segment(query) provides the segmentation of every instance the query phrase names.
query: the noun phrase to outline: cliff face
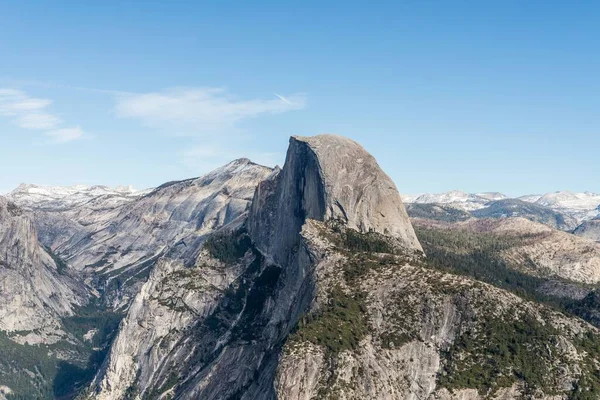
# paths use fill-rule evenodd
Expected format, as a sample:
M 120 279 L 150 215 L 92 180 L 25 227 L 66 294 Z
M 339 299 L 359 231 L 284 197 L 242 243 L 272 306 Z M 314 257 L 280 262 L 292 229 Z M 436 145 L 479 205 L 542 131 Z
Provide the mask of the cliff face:
M 195 338 L 190 338 L 196 324 L 209 316 L 230 287 L 244 272 L 243 265 L 254 262 L 252 256 L 241 263 L 223 262 L 211 256 L 203 247 L 208 235 L 221 229 L 237 229 L 245 219 L 248 207 L 258 183 L 270 174 L 271 170 L 244 160 L 238 160 L 198 179 L 166 184 L 126 208 L 133 213 L 122 221 L 115 238 L 110 240 L 121 252 L 134 246 L 138 252 L 135 257 L 142 257 L 145 251 L 151 254 L 160 251 L 152 264 L 148 265 L 149 277 L 136 294 L 114 342 L 106 364 L 94 382 L 94 396 L 104 399 L 121 399 L 125 396 L 146 395 L 170 389 L 171 372 L 168 367 L 172 361 L 185 365 L 181 358 L 189 357 L 188 348 L 195 345 Z M 107 246 L 101 242 L 95 246 Z
M 42 238 L 53 246 L 53 251 L 82 276 L 87 278 L 89 284 L 101 294 L 105 303 L 114 310 L 126 311 L 148 276 L 155 262 L 178 242 L 205 235 L 226 224 L 244 212 L 258 182 L 270 174 L 270 168 L 255 164 L 246 159 L 239 159 L 232 162 L 199 178 L 167 183 L 144 195 L 117 201 L 112 197 L 101 197 L 50 211 L 36 209 L 34 216 Z
M 434 270 L 424 256 L 396 189 L 371 156 L 355 142 L 337 136 L 326 135 L 309 138 L 292 137 L 284 168 L 274 171 L 256 188 L 248 215 L 240 213 L 209 235 L 196 235 L 173 245 L 160 257 L 121 326 L 107 363 L 85 396 L 97 399 L 149 398 L 172 399 L 351 399 L 467 399 L 528 397 L 560 399 L 592 388 L 600 354 L 587 340 L 598 340 L 598 331 L 586 323 L 475 280 Z M 519 346 L 507 345 L 515 337 Z
M 36 232 L 32 222 L 20 208 L 0 196 L 0 304 L 0 330 L 5 332 L 15 341 L 21 343 L 54 343 L 66 336 L 59 321 L 63 317 L 72 315 L 74 308 L 87 302 L 87 294 L 82 285 L 72 278 L 51 256 L 38 242 Z
M 401 245 L 410 250 L 422 250 L 413 229 L 394 183 L 380 168 L 375 159 L 358 144 L 350 139 L 332 135 L 322 135 L 313 137 L 291 137 L 284 169 L 270 179 L 260 184 L 256 192 L 248 225 L 251 236 L 261 251 L 274 257 L 276 262 L 286 262 L 284 254 L 299 241 L 299 232 L 306 219 L 322 221 L 338 220 L 348 227 L 361 232 L 375 232 L 396 238 Z

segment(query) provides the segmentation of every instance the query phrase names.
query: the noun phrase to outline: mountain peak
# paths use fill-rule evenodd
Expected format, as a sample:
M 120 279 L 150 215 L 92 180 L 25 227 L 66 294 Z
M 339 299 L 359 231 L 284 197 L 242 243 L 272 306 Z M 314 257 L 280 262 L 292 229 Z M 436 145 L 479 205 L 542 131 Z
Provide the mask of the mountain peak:
M 394 237 L 408 249 L 421 250 L 420 246 L 398 192 L 393 182 L 381 169 L 372 155 L 356 142 L 340 136 L 327 134 L 310 137 L 291 136 L 285 163 L 281 172 L 260 184 L 256 191 L 250 214 L 249 225 L 253 238 L 261 249 L 282 261 L 288 250 L 297 245 L 298 235 L 307 218 L 322 221 L 341 220 L 350 228 L 363 232 L 375 232 Z
M 345 221 L 349 227 L 362 232 L 372 231 L 399 238 L 411 247 L 418 243 L 413 233 L 398 191 L 393 181 L 382 171 L 374 157 L 355 141 L 338 135 L 325 134 L 311 137 L 292 137 L 290 141 L 290 150 L 295 150 L 304 143 L 308 146 L 313 154 L 324 191 L 326 209 L 322 219 L 340 219 Z

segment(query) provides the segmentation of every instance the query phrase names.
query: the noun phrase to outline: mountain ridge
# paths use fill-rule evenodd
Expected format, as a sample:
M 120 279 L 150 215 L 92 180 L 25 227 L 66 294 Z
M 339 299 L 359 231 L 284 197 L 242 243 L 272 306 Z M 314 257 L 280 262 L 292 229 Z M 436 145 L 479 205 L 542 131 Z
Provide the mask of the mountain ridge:
M 87 202 L 50 207 L 43 201 L 28 208 L 10 208 L 30 221 L 29 241 L 40 241 L 48 246 L 47 255 L 84 285 L 92 302 L 59 321 L 74 341 L 89 344 L 90 363 L 71 357 L 58 367 L 53 393 L 57 397 L 101 400 L 144 399 L 235 399 L 389 398 L 442 400 L 504 398 L 533 395 L 541 399 L 585 399 L 584 393 L 600 393 L 593 377 L 598 374 L 600 332 L 577 315 L 596 324 L 596 292 L 591 287 L 600 281 L 600 247 L 591 241 L 512 215 L 499 218 L 471 218 L 475 210 L 451 214 L 457 199 L 470 205 L 501 204 L 500 215 L 513 201 L 498 193 L 465 194 L 456 191 L 447 197 L 448 204 L 410 203 L 422 216 L 452 214 L 449 222 L 409 218 L 396 185 L 359 143 L 336 135 L 291 138 L 284 166 L 271 169 L 241 158 L 198 178 L 170 182 L 116 205 L 102 195 Z M 8 375 L 12 392 L 24 393 L 23 381 L 0 368 L 0 385 Z M 544 296 L 563 301 L 560 309 Z M 34 346 L 44 358 L 44 342 Z M 513 338 L 517 347 L 506 345 Z
M 472 211 L 486 207 L 491 201 L 514 199 L 543 206 L 566 213 L 582 220 L 592 219 L 600 215 L 600 194 L 591 192 L 574 192 L 566 190 L 552 192 L 511 197 L 499 192 L 490 192 L 470 193 L 458 190 L 436 193 L 425 193 L 417 195 L 401 194 L 402 202 L 409 204 L 439 204 L 450 205 L 463 210 Z M 22 208 L 65 208 L 75 205 L 80 205 L 88 201 L 102 197 L 115 197 L 114 203 L 120 203 L 146 195 L 163 186 L 176 182 L 183 182 L 197 178 L 186 179 L 168 182 L 153 188 L 137 190 L 130 186 L 79 185 L 67 186 L 47 186 L 23 183 L 9 193 L 3 195 Z M 231 162 L 241 161 L 253 163 L 248 158 L 242 158 Z
M 600 216 L 600 194 L 589 192 L 578 192 L 562 191 L 550 192 L 543 195 L 526 195 L 512 198 L 500 193 L 491 193 L 492 197 L 485 193 L 473 194 L 455 190 L 447 192 L 427 194 L 422 194 L 417 196 L 411 195 L 403 195 L 402 197 L 407 204 L 439 204 L 456 208 L 464 211 L 473 212 L 490 206 L 494 201 L 511 200 L 518 200 L 538 206 L 545 207 L 549 210 L 567 215 L 570 218 L 574 219 L 577 224 Z
M 283 169 L 275 169 L 255 190 L 246 222 L 239 220 L 231 229 L 226 226 L 181 254 L 185 259 L 170 258 L 158 263 L 127 315 L 105 369 L 98 375 L 85 398 L 104 400 L 117 400 L 128 394 L 133 398 L 220 399 L 392 398 L 481 399 L 488 389 L 508 399 L 527 393 L 539 377 L 521 376 L 520 364 L 539 354 L 546 342 L 535 337 L 551 338 L 555 329 L 566 346 L 540 360 L 544 385 L 534 386 L 539 398 L 551 399 L 546 391 L 572 392 L 572 382 L 584 382 L 593 371 L 575 359 L 587 357 L 577 341 L 580 334 L 596 335 L 597 331 L 582 321 L 568 317 L 494 287 L 470 279 L 433 270 L 420 255 L 421 246 L 404 235 L 412 229 L 391 230 L 385 226 L 411 224 L 404 212 L 381 221 L 377 201 L 364 208 L 356 206 L 395 188 L 380 174 L 381 181 L 371 181 L 360 173 L 376 166 L 357 163 L 359 157 L 354 144 L 331 136 L 306 139 L 292 137 Z M 486 384 L 465 384 L 479 353 L 502 332 L 517 334 L 521 317 L 538 332 L 531 337 L 518 337 L 526 342 L 516 364 L 502 364 L 501 372 L 486 371 L 491 374 Z M 455 359 L 446 355 L 451 346 L 472 336 L 471 332 L 480 332 L 475 354 L 457 352 Z M 344 177 L 356 175 L 356 186 L 349 187 Z M 400 208 L 404 208 L 396 191 L 397 200 L 386 194 Z M 487 332 L 489 326 L 498 326 L 497 331 Z M 384 233 L 404 232 L 395 237 Z M 546 327 L 535 321 L 549 321 Z

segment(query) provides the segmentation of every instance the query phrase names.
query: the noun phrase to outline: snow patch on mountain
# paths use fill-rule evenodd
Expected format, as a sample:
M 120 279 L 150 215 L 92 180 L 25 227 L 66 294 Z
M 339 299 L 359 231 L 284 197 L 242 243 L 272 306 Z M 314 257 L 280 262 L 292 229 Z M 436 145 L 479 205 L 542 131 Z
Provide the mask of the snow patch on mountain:
M 471 211 L 483 208 L 491 201 L 507 198 L 508 197 L 500 193 L 487 193 L 473 194 L 461 191 L 455 190 L 447 192 L 431 194 L 428 193 L 420 195 L 416 197 L 412 196 L 404 196 L 402 200 L 407 203 L 428 204 L 433 203 L 450 205 L 463 210 Z
M 91 186 L 82 185 L 66 186 L 45 186 L 30 184 L 22 184 L 6 196 L 11 201 L 23 208 L 32 208 L 58 211 L 81 206 L 88 204 L 93 207 L 90 203 L 102 199 L 103 207 L 116 207 L 134 200 L 150 192 L 153 189 L 141 190 L 137 190 L 130 186 L 121 186 L 111 187 L 99 185 Z
M 558 191 L 544 194 L 534 194 L 521 196 L 515 199 L 549 208 L 565 214 L 573 218 L 579 223 L 596 217 L 600 215 L 600 194 L 589 192 L 582 192 Z M 418 195 L 403 195 L 402 199 L 405 203 L 428 204 L 432 203 L 445 205 L 467 211 L 475 211 L 489 206 L 491 202 L 511 198 L 501 193 L 494 192 L 478 193 L 467 193 L 462 191 L 454 190 L 446 192 L 431 194 L 427 193 Z
M 571 215 L 581 221 L 591 219 L 597 216 L 600 205 L 600 194 L 588 192 L 583 192 L 557 191 L 559 192 L 548 193 L 540 197 L 535 203 L 541 205 L 564 212 Z

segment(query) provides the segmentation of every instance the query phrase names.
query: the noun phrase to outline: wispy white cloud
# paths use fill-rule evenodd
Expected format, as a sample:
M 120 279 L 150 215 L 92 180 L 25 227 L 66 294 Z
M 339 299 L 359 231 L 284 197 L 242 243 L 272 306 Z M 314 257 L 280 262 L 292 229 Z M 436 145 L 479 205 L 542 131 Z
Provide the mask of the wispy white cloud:
M 9 88 L 0 88 L 0 116 L 9 118 L 14 125 L 24 129 L 46 131 L 44 135 L 49 138 L 52 142 L 59 143 L 64 143 L 82 138 L 84 134 L 80 128 L 61 128 L 62 121 L 61 118 L 51 113 L 48 109 L 52 102 L 51 100 L 32 97 L 23 91 Z
M 302 94 L 294 94 L 287 96 L 275 95 L 271 98 L 242 99 L 232 95 L 220 88 L 180 88 L 163 91 L 139 94 L 122 94 L 117 96 L 116 110 L 117 116 L 138 119 L 147 126 L 175 129 L 190 135 L 203 135 L 222 132 L 235 127 L 242 120 L 270 114 L 276 114 L 303 109 L 306 104 L 306 97 Z
M 133 94 L 128 92 L 111 89 L 103 89 L 91 87 L 64 84 L 48 81 L 43 81 L 27 79 L 12 79 L 4 77 L 0 77 L 0 85 L 12 87 L 26 87 L 28 86 L 49 89 L 62 89 L 94 93 L 112 95 L 122 95 Z
M 84 136 L 84 134 L 80 127 L 75 127 L 73 128 L 66 128 L 58 129 L 50 131 L 44 133 L 44 135 L 51 139 L 52 142 L 57 143 L 64 143 L 80 139 Z
M 243 123 L 249 119 L 288 112 L 305 108 L 307 101 L 305 94 L 299 93 L 284 96 L 274 93 L 266 98 L 241 98 L 232 94 L 221 88 L 174 88 L 168 90 L 137 94 L 123 93 L 116 95 L 116 113 L 119 117 L 136 119 L 146 126 L 176 135 L 193 137 L 190 144 L 179 155 L 179 164 L 195 174 L 210 171 L 234 159 L 245 157 L 260 164 L 272 166 L 282 161 L 283 154 L 255 151 L 248 132 L 243 132 Z
M 58 126 L 62 122 L 61 119 L 53 115 L 46 113 L 34 112 L 36 113 L 28 113 L 20 116 L 16 118 L 15 123 L 18 126 L 25 129 L 40 130 L 48 129 L 52 129 Z

